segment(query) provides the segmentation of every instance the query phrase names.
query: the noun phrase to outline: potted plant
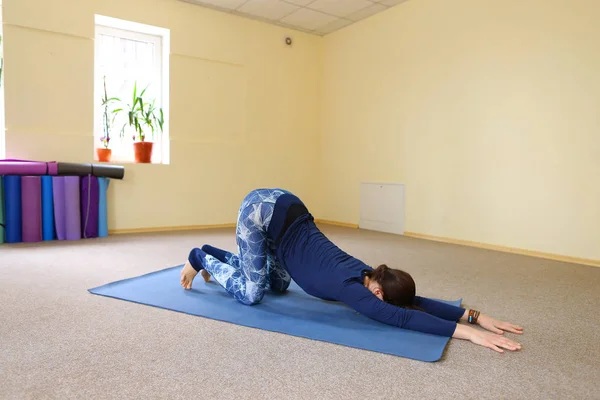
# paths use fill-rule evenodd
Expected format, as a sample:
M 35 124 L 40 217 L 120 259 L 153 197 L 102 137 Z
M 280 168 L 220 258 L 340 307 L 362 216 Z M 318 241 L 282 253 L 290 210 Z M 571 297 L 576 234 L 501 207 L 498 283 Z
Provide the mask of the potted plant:
M 127 104 L 124 109 L 115 110 L 114 112 L 118 112 L 125 111 L 127 115 L 127 120 L 120 132 L 121 138 L 125 135 L 125 130 L 128 126 L 134 129 L 133 135 L 135 160 L 138 163 L 150 163 L 152 158 L 153 142 L 145 140 L 149 129 L 153 139 L 157 128 L 162 133 L 164 122 L 164 117 L 162 108 L 156 108 L 154 100 L 150 101 L 145 101 L 143 97 L 147 88 L 138 94 L 137 91 L 137 82 L 135 82 L 133 89 L 132 104 Z
M 116 116 L 117 115 L 115 111 L 109 113 L 109 107 L 111 103 L 121 101 L 117 98 L 108 98 L 106 86 L 106 77 L 104 77 L 104 95 L 102 99 L 102 106 L 104 107 L 103 116 L 103 135 L 100 139 L 103 146 L 96 148 L 96 152 L 98 161 L 103 162 L 110 162 L 112 155 L 112 151 L 109 147 L 110 143 L 110 134 L 113 123 Z M 112 118 L 109 118 L 109 114 L 113 113 L 112 114 Z

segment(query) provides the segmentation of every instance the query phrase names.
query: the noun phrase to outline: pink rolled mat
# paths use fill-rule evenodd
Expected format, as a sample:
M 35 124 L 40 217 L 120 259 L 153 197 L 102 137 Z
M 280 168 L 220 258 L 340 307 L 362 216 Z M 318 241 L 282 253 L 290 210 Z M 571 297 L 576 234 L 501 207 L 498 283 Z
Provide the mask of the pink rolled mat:
M 41 184 L 41 176 L 23 176 L 21 179 L 21 192 L 22 214 L 22 242 L 38 242 L 42 241 L 42 207 Z
M 80 188 L 80 177 L 76 176 L 62 176 L 60 177 L 53 177 L 53 192 L 55 223 L 58 240 L 78 240 L 82 238 L 81 225 Z
M 94 176 L 81 177 L 81 217 L 82 233 L 84 238 L 94 238 L 98 237 L 99 233 L 98 227 L 99 223 L 99 185 L 98 178 Z
M 0 175 L 57 175 L 58 170 L 58 166 L 57 162 L 45 162 L 25 160 L 8 159 L 0 160 Z
M 61 177 L 53 176 L 52 179 L 53 199 L 54 213 L 55 226 L 57 238 L 59 240 L 66 240 L 65 213 L 65 187 L 64 189 L 65 182 L 65 177 Z

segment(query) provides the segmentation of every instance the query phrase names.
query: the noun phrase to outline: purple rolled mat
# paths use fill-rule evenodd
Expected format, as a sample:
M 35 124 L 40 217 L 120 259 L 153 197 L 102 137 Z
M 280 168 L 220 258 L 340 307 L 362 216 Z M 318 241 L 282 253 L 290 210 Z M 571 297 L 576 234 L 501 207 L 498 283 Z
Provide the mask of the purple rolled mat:
M 78 240 L 82 238 L 81 223 L 80 191 L 80 176 L 66 176 L 64 181 L 65 205 L 65 218 L 66 240 Z
M 81 229 L 84 238 L 96 238 L 99 234 L 99 185 L 98 178 L 94 176 L 81 177 Z
M 41 184 L 41 176 L 23 176 L 21 179 L 21 192 L 22 214 L 22 242 L 38 242 L 42 241 L 42 207 Z
M 52 179 L 53 198 L 55 227 L 58 240 L 66 240 L 65 213 L 65 177 L 60 177 L 54 176 Z
M 56 162 L 45 162 L 26 160 L 4 159 L 0 161 L 0 175 L 57 175 L 58 170 L 58 166 Z

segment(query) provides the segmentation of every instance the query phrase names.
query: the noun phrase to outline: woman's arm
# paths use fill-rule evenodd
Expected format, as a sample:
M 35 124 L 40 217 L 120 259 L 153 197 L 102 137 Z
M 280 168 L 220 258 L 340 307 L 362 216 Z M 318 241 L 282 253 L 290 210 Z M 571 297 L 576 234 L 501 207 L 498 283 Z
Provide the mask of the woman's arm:
M 470 309 L 454 306 L 443 302 L 428 298 L 417 296 L 415 296 L 414 304 L 428 313 L 449 321 L 458 321 L 467 322 Z M 506 331 L 518 334 L 522 334 L 524 329 L 520 326 L 511 323 L 497 320 L 489 316 L 482 314 L 481 313 L 477 319 L 477 324 L 487 330 L 497 334 L 502 334 Z
M 457 322 L 462 319 L 465 314 L 468 316 L 468 312 L 465 308 L 459 307 L 443 302 L 429 298 L 415 296 L 413 304 L 428 313 L 449 321 Z
M 449 321 L 421 311 L 404 309 L 382 301 L 378 298 L 368 289 L 358 282 L 346 284 L 340 293 L 339 300 L 351 307 L 360 313 L 370 318 L 386 324 L 395 326 L 406 329 L 448 337 L 452 337 L 457 326 L 456 321 Z
M 522 349 L 520 344 L 500 335 L 481 331 L 467 325 L 463 325 L 434 316 L 422 311 L 408 310 L 383 302 L 361 284 L 347 284 L 342 290 L 338 299 L 364 315 L 380 322 L 406 329 L 471 341 L 472 343 L 492 349 L 503 354 L 504 349 L 513 351 Z M 468 318 L 468 310 L 465 311 Z

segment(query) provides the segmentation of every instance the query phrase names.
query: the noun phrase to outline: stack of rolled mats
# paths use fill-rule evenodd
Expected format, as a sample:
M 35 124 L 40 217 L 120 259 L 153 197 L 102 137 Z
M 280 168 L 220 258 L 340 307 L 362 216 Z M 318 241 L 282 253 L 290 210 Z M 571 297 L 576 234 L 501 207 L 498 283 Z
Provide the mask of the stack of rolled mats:
M 115 165 L 67 163 L 63 162 L 46 162 L 8 159 L 0 161 L 0 243 L 37 242 L 55 240 L 76 240 L 108 236 L 107 211 L 107 195 L 110 179 L 124 179 L 124 167 Z

